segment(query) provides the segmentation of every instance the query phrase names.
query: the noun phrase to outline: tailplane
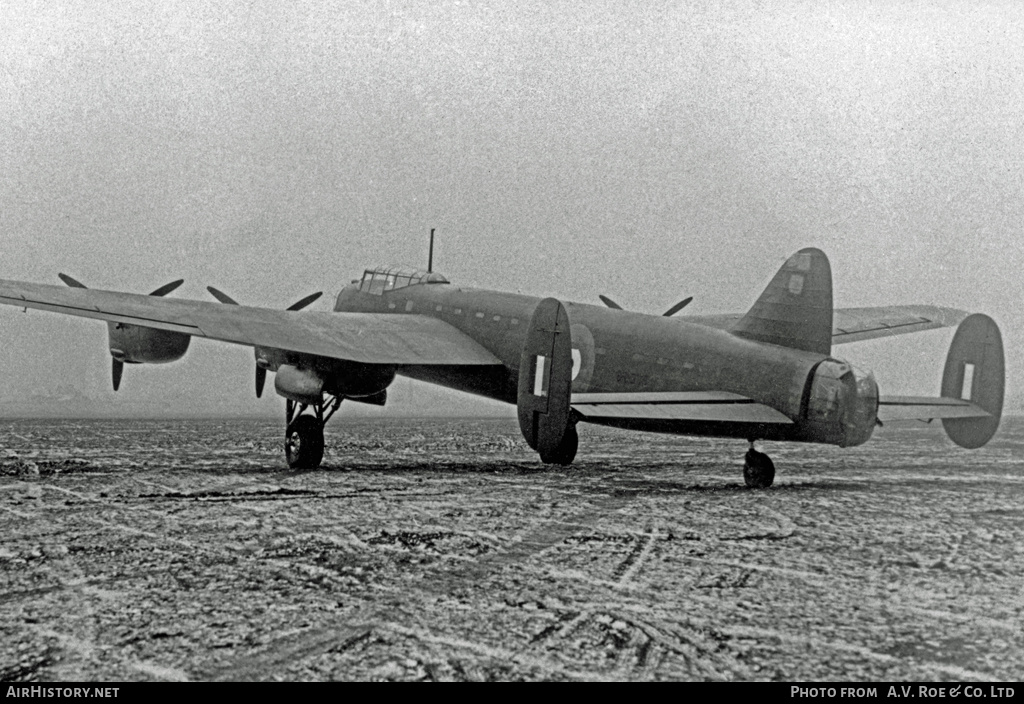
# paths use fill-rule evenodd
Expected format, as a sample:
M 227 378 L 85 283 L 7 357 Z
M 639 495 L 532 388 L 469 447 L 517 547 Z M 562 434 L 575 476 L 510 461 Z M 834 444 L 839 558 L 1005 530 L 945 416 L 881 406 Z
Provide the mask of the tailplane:
M 747 314 L 732 327 L 731 332 L 739 337 L 827 355 L 831 353 L 833 318 L 832 280 L 830 264 L 825 254 L 817 248 L 805 248 L 790 257 L 771 281 Z

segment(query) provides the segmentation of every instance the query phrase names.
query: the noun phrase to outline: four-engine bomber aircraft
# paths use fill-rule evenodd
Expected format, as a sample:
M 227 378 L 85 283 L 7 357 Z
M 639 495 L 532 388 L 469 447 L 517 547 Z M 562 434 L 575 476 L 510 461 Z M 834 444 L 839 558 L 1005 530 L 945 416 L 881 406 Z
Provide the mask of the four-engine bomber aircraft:
M 274 389 L 286 399 L 286 458 L 292 468 L 316 468 L 324 450 L 324 425 L 344 399 L 382 405 L 397 374 L 515 404 L 522 434 L 544 463 L 571 464 L 578 449 L 577 423 L 581 421 L 629 429 L 677 434 L 734 437 L 750 441 L 743 474 L 748 487 L 770 487 L 776 473 L 769 457 L 753 448 L 756 440 L 828 443 L 845 447 L 863 444 L 883 421 L 941 418 L 949 438 L 966 449 L 987 443 L 998 427 L 1003 404 L 1004 362 L 1000 330 L 988 316 L 928 305 L 833 310 L 831 268 L 823 251 L 807 247 L 787 260 L 746 315 L 671 317 L 688 299 L 660 317 L 624 311 L 608 298 L 604 307 L 456 286 L 437 273 L 400 268 L 374 268 L 339 292 L 332 312 L 300 311 L 315 295 L 284 311 L 240 305 L 216 289 L 209 290 L 221 303 L 164 298 L 179 282 L 162 287 L 148 296 L 89 289 L 64 274 L 66 287 L 0 280 L 0 303 L 107 320 L 116 391 L 124 363 L 163 363 L 183 357 L 193 336 L 252 346 L 256 357 L 256 393 L 260 395 L 267 370 L 275 372 Z M 881 397 L 873 375 L 832 356 L 832 345 L 956 325 L 938 397 Z

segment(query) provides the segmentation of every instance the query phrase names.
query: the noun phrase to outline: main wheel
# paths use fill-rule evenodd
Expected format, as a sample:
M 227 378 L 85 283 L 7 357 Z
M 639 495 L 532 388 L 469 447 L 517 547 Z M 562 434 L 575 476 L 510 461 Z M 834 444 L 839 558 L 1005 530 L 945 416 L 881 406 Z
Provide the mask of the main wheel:
M 287 427 L 285 443 L 285 453 L 289 467 L 295 469 L 312 469 L 318 467 L 322 460 L 324 449 L 324 443 L 323 424 L 314 416 L 306 414 L 298 417 Z
M 745 455 L 744 478 L 747 488 L 762 489 L 770 487 L 773 483 L 775 472 L 774 464 L 768 455 L 757 451 L 751 448 Z
M 556 464 L 566 466 L 571 464 L 575 457 L 578 447 L 578 434 L 576 430 L 575 424 L 570 423 L 562 440 L 558 447 L 550 454 L 541 454 L 541 460 L 546 464 Z

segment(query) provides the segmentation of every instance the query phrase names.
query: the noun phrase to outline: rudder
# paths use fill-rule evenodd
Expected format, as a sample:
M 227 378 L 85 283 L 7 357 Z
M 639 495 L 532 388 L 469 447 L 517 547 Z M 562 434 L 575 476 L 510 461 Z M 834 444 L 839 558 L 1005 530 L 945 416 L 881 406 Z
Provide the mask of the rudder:
M 969 400 L 992 415 L 984 418 L 942 419 L 946 433 L 953 442 L 967 449 L 976 449 L 986 444 L 998 429 L 1003 405 L 1005 380 L 1005 361 L 1000 331 L 993 319 L 983 314 L 973 314 L 964 319 L 960 324 L 951 343 L 944 369 L 941 390 L 942 397 Z
M 521 430 L 528 444 L 540 453 L 542 458 L 553 455 L 561 446 L 571 424 L 572 348 L 570 323 L 565 308 L 556 298 L 546 298 L 539 302 L 532 316 L 521 356 L 517 400 L 517 413 Z
M 817 248 L 805 248 L 790 257 L 780 269 L 747 314 L 732 327 L 731 332 L 739 337 L 827 355 L 831 353 L 833 322 L 833 305 L 831 269 L 827 256 Z

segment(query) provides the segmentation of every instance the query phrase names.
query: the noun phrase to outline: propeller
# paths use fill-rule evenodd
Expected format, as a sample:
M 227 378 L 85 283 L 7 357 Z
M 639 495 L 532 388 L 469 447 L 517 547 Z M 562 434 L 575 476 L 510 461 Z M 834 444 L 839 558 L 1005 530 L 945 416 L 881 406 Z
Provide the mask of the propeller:
M 255 373 L 255 389 L 257 398 L 260 398 L 265 384 L 267 369 L 259 364 L 261 348 L 255 347 L 255 354 L 257 361 Z M 311 304 L 322 296 L 324 292 L 316 292 L 301 299 L 287 308 L 288 311 L 299 311 Z M 207 289 L 211 295 L 223 304 L 230 305 L 239 305 L 237 301 L 221 291 L 209 285 Z
M 693 296 L 686 298 L 673 306 L 662 315 L 666 317 L 670 317 L 684 308 L 693 300 Z M 599 295 L 600 300 L 609 308 L 619 310 L 624 310 L 621 306 L 611 299 L 603 295 Z
M 675 305 L 665 312 L 662 316 L 670 317 L 684 308 L 693 300 L 693 296 L 686 298 Z
M 112 383 L 114 392 L 120 389 L 119 388 L 123 374 L 124 362 L 116 357 L 112 357 Z M 162 297 L 174 291 L 184 283 L 184 278 L 171 282 L 160 287 L 153 291 L 147 295 Z M 89 288 L 79 281 L 68 275 L 63 273 L 58 273 L 58 278 L 69 287 L 86 289 Z
M 70 276 L 63 273 L 57 273 L 60 280 L 70 287 L 86 289 L 87 287 L 83 284 Z
M 113 389 L 116 393 L 120 385 L 124 367 L 124 363 L 116 358 L 112 358 L 112 379 Z
M 147 295 L 162 297 L 174 291 L 184 283 L 184 279 L 173 281 L 158 288 Z M 87 286 L 68 275 L 63 273 L 58 273 L 58 277 L 69 287 L 86 289 Z

